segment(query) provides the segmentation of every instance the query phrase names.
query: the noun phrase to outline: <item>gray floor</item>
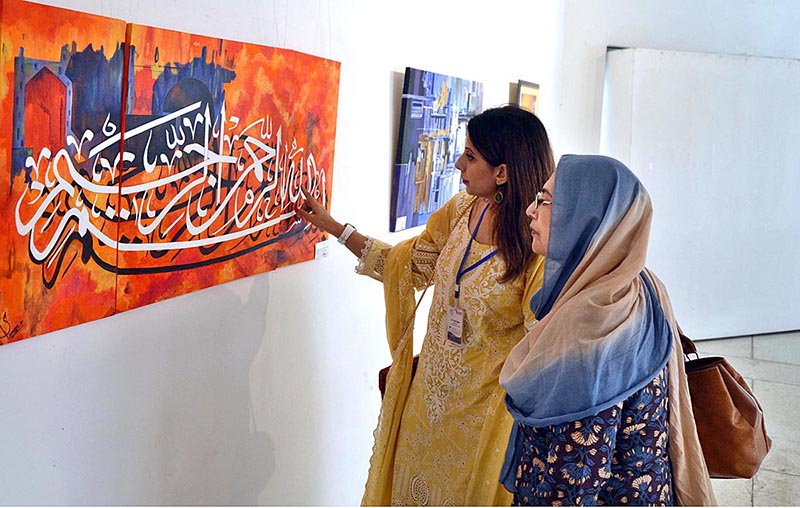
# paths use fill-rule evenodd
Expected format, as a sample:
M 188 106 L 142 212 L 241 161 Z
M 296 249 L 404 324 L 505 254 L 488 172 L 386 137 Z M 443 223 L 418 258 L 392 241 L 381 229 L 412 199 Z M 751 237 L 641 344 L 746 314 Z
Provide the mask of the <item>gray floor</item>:
M 712 480 L 718 503 L 722 506 L 796 506 L 800 504 L 800 436 L 798 422 L 800 418 L 800 408 L 797 403 L 797 395 L 800 388 L 800 331 L 786 333 L 696 342 L 701 356 L 722 355 L 746 378 L 763 408 L 768 432 L 773 441 L 772 448 L 757 475 L 751 480 Z

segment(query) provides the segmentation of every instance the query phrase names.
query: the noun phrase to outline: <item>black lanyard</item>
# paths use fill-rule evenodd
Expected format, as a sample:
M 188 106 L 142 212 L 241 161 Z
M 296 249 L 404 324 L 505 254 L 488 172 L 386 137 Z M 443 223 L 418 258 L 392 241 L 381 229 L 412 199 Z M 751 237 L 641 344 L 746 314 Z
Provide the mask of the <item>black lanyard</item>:
M 454 299 L 458 301 L 460 294 L 460 281 L 465 274 L 476 268 L 486 262 L 498 253 L 497 248 L 470 266 L 464 269 L 465 264 L 473 242 L 484 217 L 484 216 L 490 205 L 487 205 L 482 212 L 475 228 L 472 234 L 468 245 L 462 258 L 456 278 L 455 284 Z

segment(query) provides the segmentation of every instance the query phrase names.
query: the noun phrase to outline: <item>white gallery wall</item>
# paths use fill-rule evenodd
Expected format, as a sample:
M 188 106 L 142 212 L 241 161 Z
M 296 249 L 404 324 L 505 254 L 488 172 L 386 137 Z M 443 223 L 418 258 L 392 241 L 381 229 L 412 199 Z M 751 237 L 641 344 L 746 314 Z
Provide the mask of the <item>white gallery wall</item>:
M 800 101 L 796 101 L 800 77 L 800 60 L 637 48 L 612 50 L 608 53 L 600 150 L 629 164 L 647 188 L 654 205 L 647 264 L 667 284 L 680 325 L 695 338 L 731 337 L 800 329 L 800 265 L 800 202 L 796 193 L 800 186 Z
M 363 491 L 379 407 L 376 372 L 391 361 L 385 341 L 382 285 L 353 273 L 356 258 L 333 241 L 328 257 L 203 290 L 98 321 L 1 347 L 0 434 L 0 504 L 319 505 L 356 505 Z M 327 0 L 50 0 L 42 2 L 143 24 L 297 50 L 342 62 L 331 210 L 337 218 L 392 243 L 419 231 L 388 234 L 390 187 L 404 68 L 409 66 L 483 81 L 486 107 L 508 102 L 509 83 L 522 79 L 541 82 L 545 98 L 553 62 L 557 8 L 546 2 L 451 2 L 405 1 L 392 7 L 381 2 Z
M 378 413 L 377 370 L 390 360 L 383 336 L 384 311 L 381 285 L 352 273 L 355 257 L 333 242 L 328 257 L 222 285 L 101 320 L 1 347 L 0 436 L 0 504 L 213 504 L 352 505 L 360 502 Z M 560 153 L 598 151 L 605 47 L 616 45 L 791 57 L 800 57 L 800 40 L 795 36 L 800 16 L 794 1 L 707 0 L 703 2 L 639 0 L 435 1 L 375 2 L 352 0 L 46 0 L 50 4 L 166 28 L 293 49 L 342 62 L 332 202 L 334 216 L 391 243 L 419 232 L 388 233 L 390 186 L 403 71 L 406 65 L 483 81 L 486 107 L 508 101 L 508 83 L 523 79 L 541 83 L 541 115 Z
M 702 338 L 769 332 L 795 328 L 800 320 L 800 302 L 795 301 L 800 270 L 792 260 L 797 248 L 795 238 L 800 231 L 800 201 L 789 197 L 770 198 L 763 190 L 796 183 L 798 169 L 787 153 L 776 154 L 775 124 L 759 131 L 758 124 L 770 124 L 762 109 L 731 104 L 731 110 L 720 118 L 738 118 L 753 138 L 747 141 L 753 152 L 737 161 L 737 167 L 724 167 L 734 156 L 718 157 L 705 171 L 732 171 L 725 185 L 713 185 L 723 177 L 686 171 L 680 175 L 686 188 L 700 191 L 675 193 L 675 185 L 649 189 L 654 199 L 654 234 L 665 240 L 670 234 L 664 227 L 679 227 L 674 236 L 675 257 L 665 260 L 670 253 L 651 242 L 651 261 L 668 268 L 663 280 L 678 298 L 674 303 L 679 319 L 686 318 L 686 333 Z M 595 153 L 600 151 L 603 98 L 607 47 L 639 48 L 800 60 L 800 38 L 796 35 L 800 20 L 800 2 L 789 0 L 701 0 L 639 1 L 623 0 L 563 0 L 553 90 L 544 120 L 560 153 Z M 688 108 L 683 115 L 678 111 L 673 117 L 678 120 L 664 139 L 691 137 L 691 141 L 681 146 L 699 148 L 681 153 L 680 148 L 659 146 L 657 138 L 639 148 L 638 162 L 666 162 L 657 155 L 672 150 L 674 155 L 691 158 L 732 143 L 731 136 L 737 132 L 734 125 L 698 132 L 698 119 L 707 119 L 715 114 L 710 108 L 721 104 L 699 100 L 692 104 L 675 104 L 675 108 Z M 769 206 L 731 206 L 734 199 L 740 199 L 748 185 L 770 201 Z M 698 206 L 710 213 L 689 224 L 680 222 L 684 214 L 672 214 L 680 207 L 687 209 Z M 759 214 L 770 216 L 763 229 L 751 230 Z M 797 124 L 786 116 L 774 119 L 777 124 L 788 126 Z M 782 94 L 800 87 L 800 83 L 784 82 Z M 689 253 L 699 248 L 703 248 L 697 263 Z M 630 168 L 644 177 L 650 167 Z M 781 164 L 759 164 L 759 160 L 774 161 L 781 158 Z M 661 164 L 660 172 L 679 168 Z M 681 170 L 703 166 L 695 163 L 683 166 Z M 780 139 L 789 140 L 793 134 L 784 132 Z M 644 105 L 642 111 L 653 110 L 653 105 Z M 781 275 L 773 262 L 785 269 Z

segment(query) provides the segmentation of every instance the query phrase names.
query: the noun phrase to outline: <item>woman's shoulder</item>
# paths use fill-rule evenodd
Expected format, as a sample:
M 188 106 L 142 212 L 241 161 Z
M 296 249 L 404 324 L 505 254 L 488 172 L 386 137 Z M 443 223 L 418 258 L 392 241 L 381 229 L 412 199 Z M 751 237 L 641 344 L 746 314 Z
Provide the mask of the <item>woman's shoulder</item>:
M 543 286 L 544 278 L 545 259 L 544 257 L 534 253 L 528 261 L 524 271 L 524 281 L 526 288 L 526 293 L 533 295 L 537 291 Z
M 460 191 L 451 198 L 441 207 L 432 214 L 428 221 L 428 225 L 440 225 L 436 227 L 447 227 L 447 229 L 452 229 L 461 217 L 467 214 L 475 198 L 464 191 Z
M 472 205 L 476 197 L 469 195 L 464 189 L 455 194 L 448 202 L 446 206 L 451 209 L 451 215 L 452 219 L 456 219 L 464 215 Z
M 544 272 L 545 262 L 546 258 L 545 257 L 535 253 L 533 253 L 530 259 L 526 268 L 526 272 L 530 274 L 531 277 L 542 277 Z

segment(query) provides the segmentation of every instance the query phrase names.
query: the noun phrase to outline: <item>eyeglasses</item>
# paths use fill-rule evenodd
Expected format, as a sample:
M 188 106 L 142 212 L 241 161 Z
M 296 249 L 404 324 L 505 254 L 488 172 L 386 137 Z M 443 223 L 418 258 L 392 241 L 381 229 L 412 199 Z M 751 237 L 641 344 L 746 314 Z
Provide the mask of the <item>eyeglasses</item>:
M 533 210 L 537 210 L 539 207 L 539 205 L 552 205 L 552 201 L 541 199 L 545 196 L 544 195 L 542 191 L 536 193 L 535 198 L 533 204 Z

